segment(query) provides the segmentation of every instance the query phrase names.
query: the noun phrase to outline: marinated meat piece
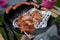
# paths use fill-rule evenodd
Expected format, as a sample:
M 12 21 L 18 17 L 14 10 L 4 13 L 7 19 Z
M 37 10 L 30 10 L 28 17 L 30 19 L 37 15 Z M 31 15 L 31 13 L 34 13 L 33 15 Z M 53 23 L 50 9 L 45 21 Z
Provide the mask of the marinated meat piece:
M 31 19 L 32 19 L 31 14 L 29 13 L 25 14 L 24 14 L 22 19 L 24 20 Z
M 29 25 L 33 25 L 32 22 L 34 21 L 30 20 L 28 20 L 24 22 Z
M 30 19 L 25 20 L 21 19 L 24 17 L 20 17 L 22 18 L 18 17 L 21 18 L 16 21 L 18 25 L 20 28 L 21 32 L 25 32 L 24 31 L 28 33 L 30 33 L 30 32 L 35 30 L 34 26 L 32 24 L 32 20 Z
M 34 10 L 32 14 L 29 13 L 29 12 L 21 16 L 20 15 L 16 21 L 17 24 L 20 28 L 21 32 L 25 32 L 24 31 L 28 33 L 29 33 L 35 30 L 34 25 L 38 23 L 40 23 L 41 19 L 42 21 L 42 16 L 39 12 L 35 10 L 35 12 Z
M 25 22 L 22 20 L 22 16 L 19 16 L 17 20 L 16 21 L 16 22 L 19 26 L 22 22 Z
M 28 34 L 34 31 L 35 29 L 36 28 L 32 25 L 28 25 L 29 28 L 24 31 L 28 33 Z
M 32 15 L 34 22 L 33 20 L 33 24 L 35 24 L 41 22 L 42 18 L 41 12 L 40 14 L 39 12 L 35 10 L 36 11 L 33 11 Z
M 21 30 L 26 32 L 29 33 L 35 30 L 34 26 L 33 25 L 29 25 L 23 22 L 23 23 L 20 24 L 20 28 Z

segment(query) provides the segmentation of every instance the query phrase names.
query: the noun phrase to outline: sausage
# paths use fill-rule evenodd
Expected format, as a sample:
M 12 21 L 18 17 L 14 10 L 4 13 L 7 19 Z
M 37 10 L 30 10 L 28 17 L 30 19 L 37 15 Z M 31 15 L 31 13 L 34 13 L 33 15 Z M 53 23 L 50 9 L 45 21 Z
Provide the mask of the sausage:
M 26 2 L 22 2 L 17 4 L 13 7 L 14 10 L 18 7 L 24 4 L 26 5 L 30 5 L 30 3 Z
M 7 15 L 12 8 L 13 10 L 13 6 L 11 6 L 6 9 L 6 13 Z
M 41 7 L 41 11 L 42 10 L 48 11 L 50 9 L 44 8 L 46 7 Z
M 13 7 L 14 10 L 18 7 L 24 4 L 26 5 L 30 5 L 30 4 L 38 8 L 39 8 L 39 5 L 35 4 L 37 3 L 30 2 L 32 3 L 26 2 L 22 2 L 17 4 Z
M 33 5 L 38 8 L 39 8 L 39 5 L 33 2 L 31 2 L 31 5 Z

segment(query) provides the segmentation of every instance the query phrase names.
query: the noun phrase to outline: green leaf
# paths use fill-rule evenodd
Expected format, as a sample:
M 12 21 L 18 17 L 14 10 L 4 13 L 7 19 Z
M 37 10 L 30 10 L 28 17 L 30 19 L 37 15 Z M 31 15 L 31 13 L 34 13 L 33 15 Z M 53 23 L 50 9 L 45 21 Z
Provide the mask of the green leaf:
M 58 16 L 55 20 L 56 23 L 60 23 L 60 16 Z
M 52 24 L 56 23 L 60 23 L 60 16 L 59 16 L 53 20 L 52 23 Z
M 17 36 L 18 40 L 20 40 L 22 36 L 22 34 L 20 34 L 14 31 L 15 35 Z
M 4 17 L 0 16 L 0 25 L 2 25 L 3 18 Z
M 3 27 L 0 27 L 0 32 L 2 35 L 4 39 L 5 40 L 7 40 L 7 37 L 5 31 Z
M 56 5 L 56 6 L 60 7 L 60 0 L 57 0 Z
M 38 4 L 41 4 L 42 2 L 42 0 L 38 0 Z

